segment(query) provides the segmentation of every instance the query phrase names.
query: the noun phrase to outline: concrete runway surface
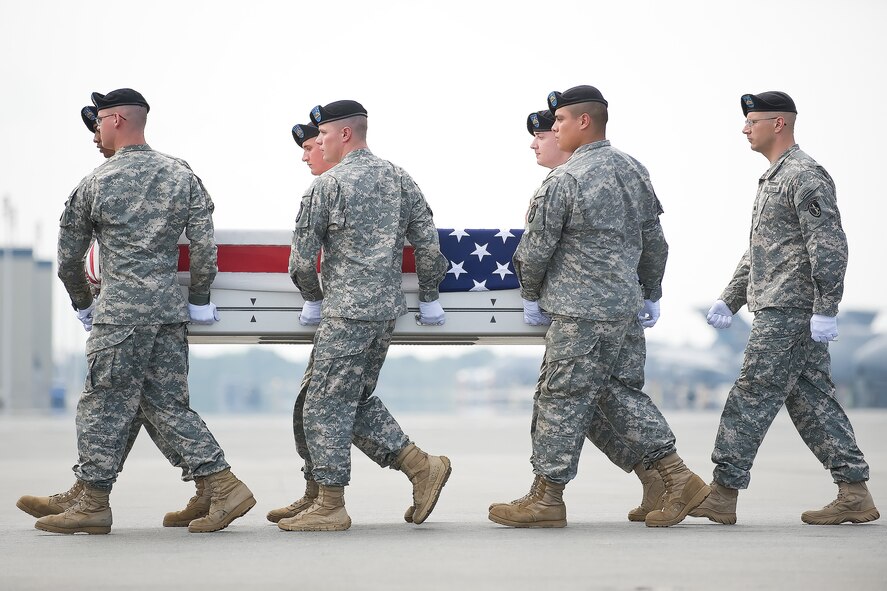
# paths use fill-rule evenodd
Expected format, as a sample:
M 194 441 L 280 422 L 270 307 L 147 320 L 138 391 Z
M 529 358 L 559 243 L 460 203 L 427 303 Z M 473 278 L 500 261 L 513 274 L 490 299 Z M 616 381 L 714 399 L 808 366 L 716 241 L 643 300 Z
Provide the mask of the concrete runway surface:
M 351 485 L 346 490 L 346 505 L 354 523 L 348 532 L 286 533 L 264 520 L 266 511 L 293 502 L 305 489 L 292 439 L 290 416 L 204 416 L 225 450 L 235 473 L 250 486 L 259 502 L 253 510 L 221 533 L 199 534 L 160 526 L 164 512 L 184 507 L 194 487 L 182 482 L 143 432 L 111 495 L 114 525 L 110 535 L 56 535 L 35 530 L 33 518 L 14 507 L 19 495 L 63 492 L 74 482 L 70 469 L 76 454 L 73 417 L 0 417 L 0 589 L 350 589 L 571 589 L 652 590 L 703 589 L 887 589 L 887 411 L 850 412 L 859 443 L 872 468 L 869 486 L 885 518 L 869 524 L 820 527 L 802 524 L 800 512 L 823 506 L 834 498 L 838 489 L 804 445 L 783 410 L 760 449 L 750 489 L 739 494 L 738 525 L 725 527 L 694 517 L 673 528 L 651 528 L 628 522 L 624 514 L 641 500 L 638 479 L 610 465 L 594 447 L 586 444 L 578 477 L 565 490 L 569 526 L 564 529 L 522 530 L 505 528 L 487 520 L 487 504 L 523 496 L 530 484 L 528 416 L 502 415 L 442 416 L 399 415 L 404 430 L 425 450 L 450 456 L 454 471 L 433 514 L 420 527 L 402 522 L 403 511 L 411 502 L 411 488 L 403 473 L 379 468 L 355 450 Z M 709 458 L 717 427 L 718 413 L 665 413 L 678 437 L 679 451 L 691 468 L 709 482 L 712 468 Z

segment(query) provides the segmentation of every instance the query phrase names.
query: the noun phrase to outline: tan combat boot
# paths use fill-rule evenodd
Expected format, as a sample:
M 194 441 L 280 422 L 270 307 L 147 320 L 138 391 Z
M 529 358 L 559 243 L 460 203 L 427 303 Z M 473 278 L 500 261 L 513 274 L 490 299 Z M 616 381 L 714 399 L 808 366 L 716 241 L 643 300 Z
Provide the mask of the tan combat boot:
M 837 525 L 845 522 L 862 523 L 877 520 L 880 516 L 879 512 L 875 506 L 871 495 L 864 480 L 854 483 L 838 482 L 839 491 L 837 498 L 829 504 L 819 510 L 806 511 L 800 516 L 803 522 L 814 525 Z
M 424 522 L 435 507 L 441 492 L 451 473 L 451 461 L 445 456 L 435 456 L 426 453 L 413 444 L 408 444 L 399 454 L 394 463 L 395 468 L 404 472 L 409 478 L 413 485 L 413 511 L 411 516 L 408 508 L 404 518 L 408 521 L 407 517 L 411 517 L 413 523 L 420 524 Z
M 83 489 L 83 484 L 80 480 L 76 480 L 73 486 L 67 492 L 55 494 L 47 497 L 37 497 L 29 495 L 22 496 L 17 502 L 16 506 L 23 511 L 33 516 L 38 518 L 50 515 L 54 515 L 62 513 L 67 509 L 75 504 Z
M 673 453 L 653 463 L 665 483 L 665 491 L 662 503 L 662 509 L 649 512 L 645 519 L 645 524 L 649 527 L 665 527 L 674 525 L 682 521 L 690 511 L 699 505 L 711 492 L 710 487 L 697 475 L 688 469 L 677 453 Z
M 538 477 L 528 496 L 509 504 L 494 504 L 490 509 L 488 518 L 492 521 L 507 526 L 533 528 L 566 527 L 567 523 L 566 518 L 566 508 L 562 498 L 565 485 L 553 483 L 542 477 Z
M 643 463 L 639 463 L 634 469 L 642 485 L 642 501 L 640 505 L 632 510 L 628 514 L 628 520 L 634 522 L 641 522 L 645 521 L 646 515 L 652 511 L 660 510 L 663 506 L 663 494 L 665 491 L 665 484 L 656 468 L 645 469 Z
M 76 502 L 62 513 L 55 515 L 47 515 L 37 520 L 35 527 L 41 530 L 56 533 L 71 534 L 79 532 L 84 532 L 90 534 L 107 534 L 111 531 L 112 519 L 112 514 L 109 504 L 109 491 L 105 491 L 85 485 Z
M 271 523 L 277 523 L 284 518 L 290 518 L 305 510 L 312 505 L 318 494 L 318 484 L 313 480 L 307 480 L 305 493 L 302 497 L 286 507 L 271 510 L 266 517 Z
M 351 520 L 345 508 L 344 495 L 344 487 L 319 485 L 317 495 L 310 507 L 290 518 L 283 518 L 278 521 L 278 527 L 283 530 L 290 531 L 343 531 L 349 529 Z
M 209 491 L 211 498 L 208 514 L 204 517 L 193 520 L 188 527 L 190 533 L 205 533 L 217 531 L 225 528 L 234 520 L 244 515 L 256 504 L 256 500 L 248 487 L 231 473 L 230 468 L 204 478 L 205 486 Z
M 205 478 L 195 478 L 196 494 L 190 499 L 185 508 L 179 511 L 170 512 L 165 515 L 163 521 L 163 527 L 185 527 L 189 525 L 191 521 L 208 515 L 211 504 L 211 496 L 210 491 L 205 482 Z
M 722 524 L 731 525 L 735 524 L 737 520 L 736 510 L 738 490 L 723 486 L 714 481 L 710 484 L 711 492 L 705 500 L 695 508 L 689 511 L 688 515 L 695 517 L 704 517 L 714 522 Z

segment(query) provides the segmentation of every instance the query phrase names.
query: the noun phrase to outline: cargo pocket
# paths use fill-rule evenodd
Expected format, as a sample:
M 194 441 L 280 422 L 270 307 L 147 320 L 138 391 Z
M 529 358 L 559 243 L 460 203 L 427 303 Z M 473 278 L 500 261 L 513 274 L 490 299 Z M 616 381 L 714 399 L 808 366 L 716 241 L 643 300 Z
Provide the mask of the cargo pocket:
M 757 230 L 758 227 L 765 218 L 772 218 L 778 216 L 778 210 L 774 211 L 775 204 L 768 206 L 771 202 L 778 203 L 780 192 L 780 188 L 778 183 L 768 182 L 762 191 L 755 208 L 753 215 L 753 230 Z
M 303 196 L 300 205 L 300 207 L 295 220 L 295 229 L 305 229 L 309 226 L 311 215 L 312 195 L 311 191 Z
M 802 367 L 804 352 L 799 339 L 793 336 L 762 339 L 750 339 L 746 348 L 745 358 L 739 378 L 745 381 L 770 388 L 790 389 L 794 384 L 789 382 L 797 379 Z
M 337 231 L 344 230 L 348 221 L 348 217 L 343 209 L 330 209 L 327 227 L 327 231 Z
M 321 335 L 321 338 L 317 339 L 314 351 L 314 355 L 315 361 L 320 361 L 353 356 L 366 352 L 369 346 L 369 336 L 362 334 L 345 334 L 332 332 L 332 334 Z M 328 324 L 325 328 L 333 328 Z
M 543 393 L 548 396 L 559 397 L 574 396 L 581 393 L 591 376 L 587 376 L 587 369 L 590 365 L 587 358 L 592 354 L 600 338 L 596 335 L 578 335 L 577 324 L 554 321 L 546 335 L 546 345 L 545 360 L 547 377 L 543 385 Z
M 77 192 L 76 188 L 70 195 L 69 198 L 65 202 L 63 210 L 59 220 L 59 226 L 62 228 L 67 228 L 73 225 L 75 217 L 73 210 L 74 202 Z
M 118 327 L 112 328 L 96 327 L 86 344 L 87 364 L 88 370 L 85 388 L 86 392 L 110 388 L 113 387 L 119 376 L 121 368 L 120 363 L 119 345 L 128 339 L 134 332 L 134 327 Z

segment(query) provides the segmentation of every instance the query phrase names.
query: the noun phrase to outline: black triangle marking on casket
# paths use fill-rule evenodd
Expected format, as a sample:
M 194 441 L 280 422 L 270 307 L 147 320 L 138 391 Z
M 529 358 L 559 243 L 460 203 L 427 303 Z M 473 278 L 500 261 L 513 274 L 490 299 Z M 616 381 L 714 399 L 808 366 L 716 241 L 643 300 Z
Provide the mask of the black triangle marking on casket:
M 495 323 L 497 322 L 495 318 L 495 316 L 494 316 L 492 317 L 491 318 L 490 323 Z
M 490 300 L 492 305 L 495 306 L 497 300 L 495 299 L 497 298 L 491 298 Z
M 253 306 L 256 302 L 256 298 L 250 298 L 250 300 Z
M 253 323 L 257 322 L 255 316 L 252 316 L 250 322 Z

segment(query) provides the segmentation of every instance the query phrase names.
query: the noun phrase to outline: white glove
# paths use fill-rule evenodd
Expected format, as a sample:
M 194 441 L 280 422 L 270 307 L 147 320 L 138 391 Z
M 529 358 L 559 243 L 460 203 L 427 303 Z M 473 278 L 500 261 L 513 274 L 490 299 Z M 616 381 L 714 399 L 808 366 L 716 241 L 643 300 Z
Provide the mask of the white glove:
M 323 299 L 315 301 L 305 301 L 299 317 L 299 323 L 303 326 L 315 326 L 319 324 L 321 320 L 321 310 Z
M 88 308 L 82 310 L 78 309 L 76 311 L 77 316 L 84 328 L 86 332 L 91 332 L 93 325 L 93 314 L 96 304 L 95 298 Z
M 524 320 L 525 323 L 531 326 L 546 326 L 551 324 L 551 319 L 539 306 L 538 301 L 530 301 L 523 298 Z
M 445 324 L 445 312 L 438 299 L 432 302 L 419 302 L 419 313 L 415 317 L 418 325 L 425 326 L 437 326 Z
M 644 305 L 642 310 L 638 314 L 638 321 L 643 328 L 652 328 L 657 322 L 660 317 L 660 300 L 656 301 L 644 300 Z
M 196 305 L 189 303 L 188 307 L 191 323 L 199 325 L 211 325 L 221 319 L 215 304 L 211 302 L 205 305 Z
M 724 301 L 719 299 L 711 307 L 706 317 L 709 324 L 717 329 L 729 328 L 731 326 L 733 315 L 732 313 Z
M 817 314 L 813 314 L 810 321 L 811 336 L 814 341 L 824 343 L 838 339 L 838 334 L 837 321 L 835 316 L 826 316 Z

